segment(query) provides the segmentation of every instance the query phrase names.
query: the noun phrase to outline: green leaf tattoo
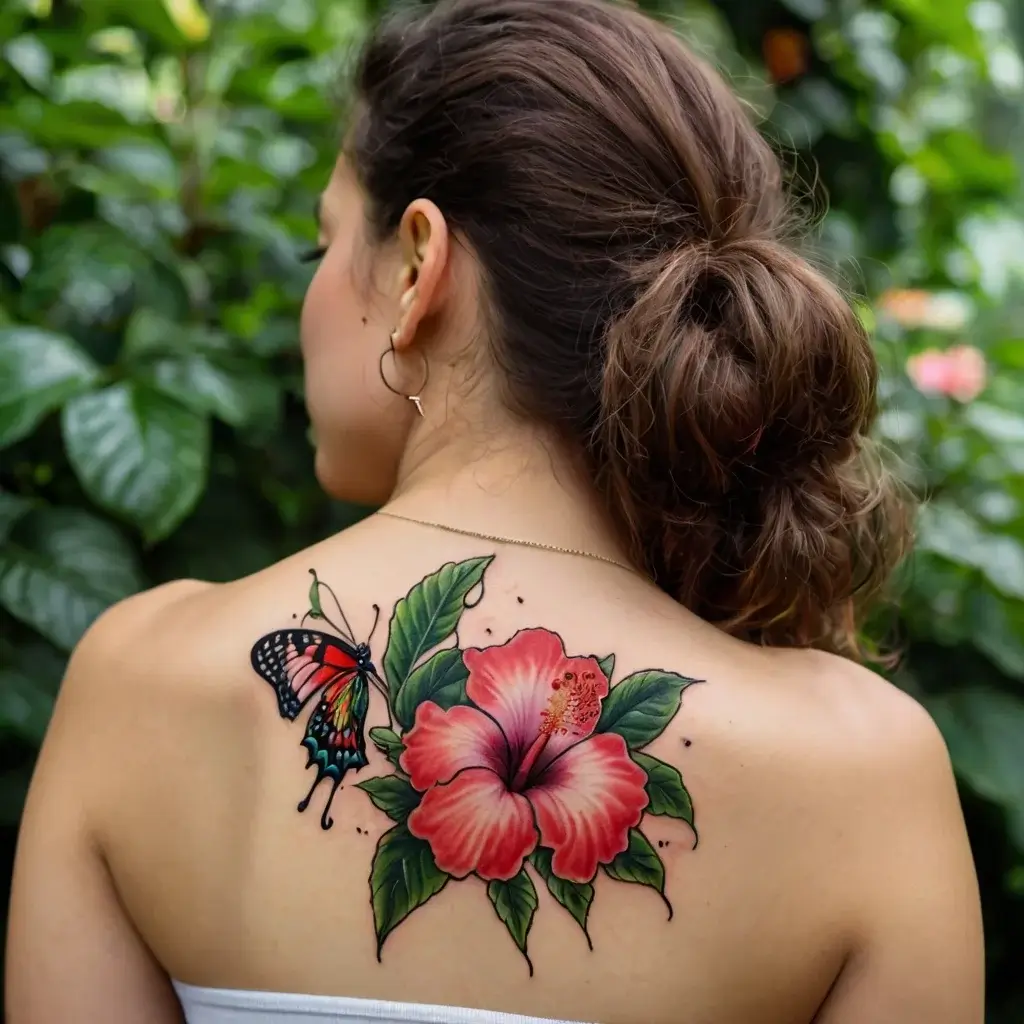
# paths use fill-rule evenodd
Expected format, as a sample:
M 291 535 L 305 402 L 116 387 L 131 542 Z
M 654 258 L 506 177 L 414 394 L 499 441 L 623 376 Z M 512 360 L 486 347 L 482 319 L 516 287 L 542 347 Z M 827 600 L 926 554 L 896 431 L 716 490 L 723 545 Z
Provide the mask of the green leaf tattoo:
M 467 596 L 480 583 L 494 556 L 486 556 L 455 563 L 449 563 L 414 586 L 407 595 L 396 603 L 390 623 L 388 646 L 383 659 L 383 664 L 393 701 L 397 701 L 400 691 L 421 658 L 452 635 L 464 610 Z
M 553 851 L 539 846 L 530 857 L 531 863 L 545 882 L 552 897 L 572 915 L 582 929 L 589 948 L 594 949 L 587 927 L 587 920 L 594 896 L 594 886 L 589 883 L 580 883 L 563 879 L 554 874 L 552 867 Z
M 506 926 L 510 934 L 526 960 L 531 978 L 534 972 L 534 968 L 527 951 L 528 937 L 538 903 L 535 885 L 523 867 L 519 873 L 508 881 L 494 880 L 488 884 L 488 895 L 498 916 Z
M 597 660 L 602 671 L 610 683 L 613 676 L 616 658 L 614 654 L 611 654 L 602 659 Z
M 371 740 L 377 748 L 395 767 L 400 769 L 399 759 L 405 748 L 401 737 L 390 728 L 382 727 L 375 727 L 370 729 L 369 734 Z
M 315 570 L 311 569 L 312 581 L 310 585 L 308 598 L 310 608 L 309 617 L 315 619 L 322 619 L 324 617 L 319 595 L 320 583 Z
M 629 831 L 629 845 L 627 850 L 617 856 L 611 863 L 603 866 L 608 876 L 619 881 L 634 883 L 654 888 L 661 896 L 668 910 L 670 921 L 673 915 L 673 909 L 664 892 L 665 884 L 665 875 L 664 866 L 658 854 L 647 838 L 639 829 L 634 828 Z
M 635 751 L 631 755 L 634 762 L 644 769 L 648 776 L 648 782 L 646 788 L 650 802 L 646 812 L 656 815 L 662 815 L 677 818 L 694 827 L 692 800 L 682 780 L 681 773 L 673 766 L 653 756 Z
M 380 962 L 382 949 L 388 935 L 414 911 L 443 889 L 450 877 L 438 868 L 428 843 L 412 835 L 404 824 L 398 824 L 383 835 L 378 843 L 371 868 L 370 887 L 377 943 L 377 957 Z
M 404 823 L 413 809 L 420 804 L 421 794 L 413 788 L 407 779 L 396 774 L 392 774 L 369 779 L 356 784 L 356 788 L 360 789 L 367 793 L 374 805 L 398 823 Z
M 416 709 L 425 701 L 432 702 L 444 710 L 467 702 L 465 687 L 468 674 L 463 661 L 462 651 L 456 648 L 439 651 L 411 673 L 395 698 L 394 709 L 395 717 L 404 729 L 410 728 L 415 720 Z
M 663 732 L 679 709 L 683 690 L 699 680 L 660 670 L 647 670 L 631 675 L 612 688 L 604 701 L 596 732 L 616 732 L 623 737 L 631 750 L 637 750 L 649 744 Z

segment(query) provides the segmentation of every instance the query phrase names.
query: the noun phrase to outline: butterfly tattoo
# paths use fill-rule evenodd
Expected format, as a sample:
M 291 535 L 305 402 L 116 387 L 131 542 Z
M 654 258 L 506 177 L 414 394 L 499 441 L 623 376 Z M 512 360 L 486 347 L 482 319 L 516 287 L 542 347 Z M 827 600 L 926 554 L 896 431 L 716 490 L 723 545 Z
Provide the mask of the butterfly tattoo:
M 357 772 L 367 765 L 364 730 L 371 685 L 384 687 L 373 663 L 369 643 L 357 643 L 334 592 L 310 570 L 313 580 L 310 590 L 310 607 L 299 626 L 267 633 L 252 646 L 250 658 L 253 669 L 275 689 L 280 715 L 293 722 L 314 695 L 320 695 L 308 719 L 301 745 L 307 750 L 307 769 L 315 766 L 316 776 L 308 793 L 298 805 L 299 812 L 306 811 L 317 788 L 326 777 L 333 784 L 321 817 L 321 826 L 325 831 L 334 825 L 329 811 L 336 792 L 349 770 Z M 339 626 L 324 613 L 319 592 L 323 590 L 332 598 L 343 626 Z M 338 636 L 307 625 L 307 620 L 324 621 Z M 377 617 L 374 623 L 375 631 L 380 609 L 374 606 Z

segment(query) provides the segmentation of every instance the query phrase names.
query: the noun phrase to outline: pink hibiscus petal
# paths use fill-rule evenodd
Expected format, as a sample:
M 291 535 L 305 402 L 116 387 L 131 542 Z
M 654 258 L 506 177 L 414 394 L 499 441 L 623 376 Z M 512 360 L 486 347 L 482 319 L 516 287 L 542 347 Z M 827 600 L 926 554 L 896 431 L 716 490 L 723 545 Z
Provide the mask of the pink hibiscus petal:
M 458 772 L 471 767 L 483 767 L 504 776 L 508 773 L 508 748 L 500 729 L 487 715 L 469 706 L 457 706 L 445 711 L 431 701 L 419 704 L 413 727 L 402 736 L 406 749 L 400 756 L 399 763 L 416 789 L 423 791 L 436 784 L 449 782 Z
M 504 645 L 464 651 L 464 660 L 468 670 L 467 691 L 469 698 L 499 724 L 509 744 L 513 764 L 519 764 L 543 733 L 548 737 L 535 767 L 539 770 L 570 746 L 592 733 L 600 713 L 600 701 L 608 694 L 608 682 L 595 659 L 588 657 L 568 658 L 559 635 L 544 629 L 523 629 Z
M 519 871 L 525 858 L 536 848 L 537 833 L 529 803 L 521 794 L 511 792 L 493 772 L 483 768 L 472 768 L 462 772 L 448 783 L 428 790 L 407 820 L 410 833 L 429 842 L 438 867 L 443 871 L 458 878 L 463 878 L 474 872 L 485 880 L 513 878 Z
M 553 848 L 552 871 L 561 878 L 582 883 L 592 880 L 600 863 L 608 863 L 627 848 L 629 829 L 638 824 L 648 803 L 645 787 L 646 773 L 630 759 L 625 742 L 618 734 L 602 733 L 572 747 L 550 765 L 536 784 L 524 792 L 536 812 L 542 845 Z

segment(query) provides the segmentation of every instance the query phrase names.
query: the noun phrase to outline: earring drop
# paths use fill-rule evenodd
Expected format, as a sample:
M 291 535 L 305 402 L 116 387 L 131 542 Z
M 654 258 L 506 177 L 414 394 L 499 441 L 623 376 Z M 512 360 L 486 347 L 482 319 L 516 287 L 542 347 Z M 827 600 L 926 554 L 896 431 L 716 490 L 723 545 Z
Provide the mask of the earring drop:
M 390 346 L 382 353 L 379 366 L 381 380 L 387 389 L 393 393 L 413 403 L 420 417 L 425 417 L 421 394 L 429 379 L 429 364 L 422 352 L 417 352 L 423 364 L 423 377 L 421 385 L 414 394 L 406 394 L 395 387 L 388 381 L 384 371 L 384 361 L 389 354 L 396 359 L 395 344 L 401 335 L 400 329 L 396 328 L 389 335 Z

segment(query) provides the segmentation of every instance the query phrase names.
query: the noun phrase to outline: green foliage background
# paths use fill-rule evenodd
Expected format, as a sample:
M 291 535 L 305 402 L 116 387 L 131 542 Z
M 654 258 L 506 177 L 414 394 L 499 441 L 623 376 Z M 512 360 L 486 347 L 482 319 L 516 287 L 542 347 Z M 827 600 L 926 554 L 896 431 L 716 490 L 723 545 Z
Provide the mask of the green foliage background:
M 248 573 L 348 523 L 358 512 L 328 503 L 313 481 L 296 343 L 297 312 L 309 273 L 296 258 L 313 240 L 312 204 L 331 167 L 340 128 L 332 99 L 338 71 L 384 0 L 169 0 L 3 0 L 0 7 L 0 852 L 8 868 L 24 790 L 68 652 L 91 620 L 109 604 L 155 582 L 187 575 L 220 581 Z M 884 367 L 882 436 L 903 454 L 915 481 L 930 497 L 898 610 L 896 637 L 907 652 L 897 680 L 927 704 L 944 730 L 958 772 L 983 889 L 989 948 L 990 1020 L 1002 1024 L 1024 1020 L 1024 984 L 1017 969 L 1024 942 L 1024 333 L 1024 124 L 1023 13 L 1006 0 L 647 0 L 731 76 L 822 209 L 821 253 L 860 291 Z M 959 343 L 980 347 L 989 365 L 989 386 L 968 404 L 918 393 L 904 373 L 909 354 Z

